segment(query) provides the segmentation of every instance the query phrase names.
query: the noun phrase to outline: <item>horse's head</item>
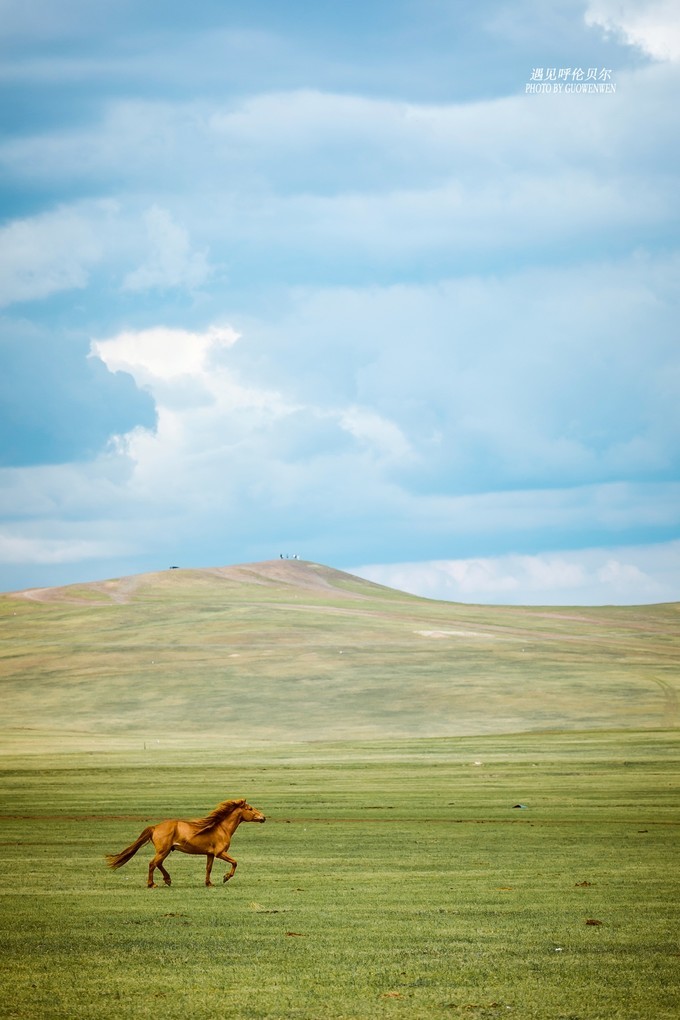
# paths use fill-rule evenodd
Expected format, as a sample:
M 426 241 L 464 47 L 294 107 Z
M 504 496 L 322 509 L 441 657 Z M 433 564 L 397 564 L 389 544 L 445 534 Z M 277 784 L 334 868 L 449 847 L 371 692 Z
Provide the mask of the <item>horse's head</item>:
M 245 801 L 243 801 L 241 809 L 241 821 L 249 821 L 263 823 L 266 821 L 265 815 L 255 808 L 250 805 Z

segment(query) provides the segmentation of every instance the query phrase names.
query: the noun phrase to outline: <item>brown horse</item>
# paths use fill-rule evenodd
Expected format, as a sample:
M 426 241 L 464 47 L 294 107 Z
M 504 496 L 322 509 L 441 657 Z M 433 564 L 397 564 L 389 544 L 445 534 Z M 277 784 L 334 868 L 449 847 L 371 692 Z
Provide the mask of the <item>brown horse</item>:
M 265 816 L 247 803 L 244 799 L 223 801 L 206 817 L 193 820 L 167 820 L 145 829 L 133 844 L 117 854 L 106 854 L 107 864 L 114 869 L 122 867 L 147 843 L 153 841 L 156 852 L 149 865 L 147 887 L 156 888 L 153 878 L 155 868 L 159 869 L 166 885 L 171 886 L 171 878 L 162 864 L 171 851 L 178 850 L 186 854 L 203 855 L 207 857 L 205 886 L 213 886 L 210 877 L 215 857 L 231 865 L 231 870 L 224 875 L 223 882 L 233 878 L 238 862 L 227 854 L 234 831 L 242 821 L 265 822 Z

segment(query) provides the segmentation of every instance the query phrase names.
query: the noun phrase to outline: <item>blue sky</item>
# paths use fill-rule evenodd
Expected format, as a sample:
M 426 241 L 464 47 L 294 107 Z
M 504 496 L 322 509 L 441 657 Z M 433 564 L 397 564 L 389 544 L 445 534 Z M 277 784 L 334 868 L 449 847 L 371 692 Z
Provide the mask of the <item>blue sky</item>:
M 487 603 L 633 603 L 680 600 L 678 124 L 680 67 L 680 14 L 665 0 L 491 0 L 475 5 L 449 0 L 365 0 L 361 4 L 150 0 L 1 0 L 0 319 L 2 445 L 0 461 L 0 589 L 13 590 L 183 566 L 209 566 L 297 555 L 434 597 Z M 608 91 L 583 91 L 587 82 L 611 85 Z

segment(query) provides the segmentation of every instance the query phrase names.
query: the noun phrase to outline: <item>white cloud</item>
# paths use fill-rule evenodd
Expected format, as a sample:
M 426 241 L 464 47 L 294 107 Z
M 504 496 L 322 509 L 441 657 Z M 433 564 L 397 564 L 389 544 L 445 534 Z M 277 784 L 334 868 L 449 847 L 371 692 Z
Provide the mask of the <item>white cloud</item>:
M 248 494 L 276 505 L 299 499 L 308 504 L 310 490 L 329 485 L 323 474 L 336 462 L 338 471 L 347 470 L 347 436 L 354 463 L 362 471 L 410 458 L 410 447 L 398 426 L 384 416 L 359 406 L 321 406 L 313 400 L 297 401 L 275 389 L 250 380 L 235 369 L 230 356 L 240 335 L 226 325 L 197 333 L 159 327 L 138 332 L 125 332 L 109 339 L 92 341 L 91 354 L 101 359 L 110 371 L 125 371 L 154 395 L 158 420 L 154 430 L 137 429 L 115 441 L 112 451 L 130 465 L 131 474 L 125 483 L 128 499 L 155 500 L 160 492 L 165 507 L 182 508 L 185 515 L 193 512 L 198 499 L 205 504 L 200 514 L 220 514 L 219 506 L 229 507 L 236 492 L 248 506 Z M 337 498 L 329 492 L 321 500 Z
M 181 287 L 192 290 L 206 283 L 212 272 L 205 252 L 193 251 L 188 232 L 175 222 L 168 211 L 154 205 L 145 213 L 144 218 L 148 238 L 149 252 L 146 262 L 126 275 L 123 282 L 123 288 L 132 291 L 142 291 L 152 289 L 164 290 Z
M 495 557 L 394 564 L 377 564 L 352 568 L 352 572 L 375 582 L 429 598 L 478 603 L 501 603 L 539 605 L 573 605 L 638 604 L 680 600 L 680 540 L 658 545 L 628 547 L 615 549 L 589 549 L 529 555 L 507 555 Z
M 413 448 L 401 430 L 396 424 L 373 411 L 353 406 L 341 412 L 339 416 L 339 424 L 381 459 L 388 461 L 404 462 L 414 456 Z
M 143 230 L 139 230 L 139 215 L 133 207 L 124 208 L 119 201 L 103 200 L 92 202 L 79 202 L 30 217 L 11 221 L 0 228 L 0 307 L 44 298 L 59 292 L 90 287 L 95 270 L 106 268 L 123 277 L 122 288 L 130 292 L 165 291 L 178 288 L 195 291 L 209 283 L 214 271 L 205 252 L 194 248 L 187 230 L 175 222 L 170 212 L 154 205 L 142 215 Z M 131 263 L 137 267 L 121 274 L 121 267 Z
M 166 382 L 187 376 L 197 377 L 208 386 L 211 378 L 209 359 L 212 353 L 231 346 L 238 340 L 239 334 L 229 326 L 210 328 L 204 333 L 161 327 L 138 331 L 125 331 L 112 338 L 92 341 L 91 354 L 101 359 L 111 372 L 124 371 L 132 375 L 140 386 L 148 386 L 160 381 Z
M 124 499 L 135 502 L 165 503 L 165 512 L 190 514 L 196 511 L 196 502 L 204 501 L 202 512 L 215 513 L 220 497 L 229 505 L 233 488 L 244 469 L 245 449 L 252 448 L 259 436 L 296 409 L 275 391 L 241 383 L 224 358 L 240 337 L 230 326 L 212 326 L 202 333 L 159 327 L 137 332 L 128 331 L 107 339 L 93 341 L 90 354 L 101 359 L 110 371 L 126 371 L 155 397 L 157 421 L 154 431 L 140 428 L 116 439 L 113 450 L 130 465 L 130 475 L 125 484 Z M 255 462 L 259 455 L 250 454 Z
M 30 218 L 15 220 L 0 228 L 0 306 L 43 298 L 61 291 L 84 288 L 88 283 L 91 269 L 103 258 L 103 245 L 100 238 L 116 208 L 110 203 L 99 203 L 88 206 L 62 208 Z
M 680 7 L 676 0 L 589 0 L 585 16 L 586 24 L 599 27 L 620 36 L 629 44 L 637 47 L 657 61 L 680 61 Z

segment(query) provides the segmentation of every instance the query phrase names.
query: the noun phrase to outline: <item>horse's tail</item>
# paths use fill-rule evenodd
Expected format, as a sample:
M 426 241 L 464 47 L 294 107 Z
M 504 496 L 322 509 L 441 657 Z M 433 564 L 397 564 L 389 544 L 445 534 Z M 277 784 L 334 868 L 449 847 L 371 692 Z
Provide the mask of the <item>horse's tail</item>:
M 105 855 L 108 866 L 114 869 L 120 868 L 128 862 L 137 852 L 142 846 L 151 841 L 154 829 L 154 826 L 149 826 L 141 833 L 135 842 L 117 854 L 109 854 Z

